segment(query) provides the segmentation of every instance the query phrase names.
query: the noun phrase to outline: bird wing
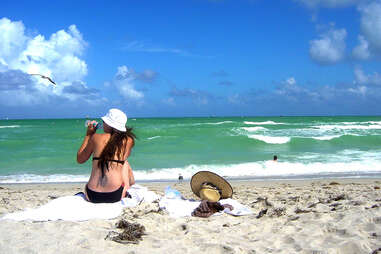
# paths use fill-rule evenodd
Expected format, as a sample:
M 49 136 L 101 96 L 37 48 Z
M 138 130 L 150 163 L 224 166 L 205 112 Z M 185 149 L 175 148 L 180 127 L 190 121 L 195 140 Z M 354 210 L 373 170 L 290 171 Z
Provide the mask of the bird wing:
M 28 74 L 31 75 L 37 75 L 44 79 L 48 79 L 52 84 L 56 85 L 56 84 L 50 77 L 42 75 L 43 74 Z
M 52 83 L 55 85 L 57 84 L 50 78 L 48 77 L 45 78 L 47 79 Z

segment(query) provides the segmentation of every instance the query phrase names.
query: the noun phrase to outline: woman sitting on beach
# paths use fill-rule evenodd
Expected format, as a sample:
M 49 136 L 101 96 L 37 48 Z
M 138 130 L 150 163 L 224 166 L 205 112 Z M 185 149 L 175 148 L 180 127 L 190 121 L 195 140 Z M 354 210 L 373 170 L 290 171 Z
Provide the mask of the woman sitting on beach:
M 100 134 L 96 133 L 97 122 L 93 121 L 88 125 L 87 131 L 82 144 L 77 153 L 77 162 L 81 164 L 85 162 L 93 155 L 92 160 L 92 170 L 90 178 L 85 189 L 85 194 L 88 201 L 95 203 L 111 203 L 119 201 L 128 194 L 127 190 L 135 183 L 132 171 L 127 159 L 130 154 L 131 150 L 134 145 L 134 140 L 136 137 L 133 133 L 131 128 L 126 128 L 127 116 L 121 111 L 117 109 L 110 109 L 106 116 L 102 117 L 103 123 L 104 134 Z

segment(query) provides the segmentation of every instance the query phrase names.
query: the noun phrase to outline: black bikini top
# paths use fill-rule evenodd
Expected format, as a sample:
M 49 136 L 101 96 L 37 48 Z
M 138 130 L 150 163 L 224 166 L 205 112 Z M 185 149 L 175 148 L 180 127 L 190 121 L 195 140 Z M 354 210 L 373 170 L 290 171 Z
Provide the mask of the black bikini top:
M 110 159 L 111 160 L 107 160 L 107 161 L 119 163 L 123 165 L 123 164 L 126 162 L 122 160 L 118 160 Z M 92 161 L 93 160 L 98 160 L 101 158 L 99 157 L 93 157 Z

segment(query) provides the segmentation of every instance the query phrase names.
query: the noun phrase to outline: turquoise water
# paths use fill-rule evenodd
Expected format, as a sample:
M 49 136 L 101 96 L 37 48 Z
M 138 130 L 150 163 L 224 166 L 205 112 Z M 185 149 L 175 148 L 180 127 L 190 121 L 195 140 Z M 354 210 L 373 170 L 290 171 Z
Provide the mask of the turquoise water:
M 186 179 L 199 170 L 210 170 L 227 177 L 258 178 L 273 178 L 344 176 L 381 176 L 381 117 L 357 117 L 233 117 L 199 118 L 147 118 L 129 119 L 128 125 L 133 127 L 138 139 L 129 160 L 138 180 L 159 180 L 176 179 L 180 172 Z M 76 163 L 76 152 L 81 144 L 86 130 L 84 126 L 85 119 L 53 119 L 49 120 L 0 120 L 0 182 L 45 182 L 86 181 L 90 173 L 90 162 L 80 165 Z M 279 161 L 275 164 L 271 160 L 274 154 L 278 155 Z

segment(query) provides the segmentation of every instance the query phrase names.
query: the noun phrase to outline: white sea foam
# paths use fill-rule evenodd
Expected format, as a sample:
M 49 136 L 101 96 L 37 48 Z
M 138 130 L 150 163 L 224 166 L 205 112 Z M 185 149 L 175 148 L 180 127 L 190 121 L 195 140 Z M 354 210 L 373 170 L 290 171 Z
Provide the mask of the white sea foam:
M 369 123 L 367 122 L 340 122 L 341 124 L 350 125 L 364 123 Z
M 7 126 L 0 126 L 0 128 L 18 128 L 21 126 L 19 125 L 11 125 Z
M 371 125 L 327 125 L 313 126 L 311 127 L 323 130 L 366 130 L 377 129 L 381 129 L 381 125 L 375 124 Z
M 311 138 L 318 140 L 330 140 L 341 137 L 343 135 L 334 135 L 330 136 L 326 136 L 312 137 Z
M 162 137 L 160 136 L 152 136 L 154 137 L 149 137 L 146 139 L 150 140 Z
M 47 175 L 23 174 L 19 175 L 0 176 L 0 183 L 52 183 L 83 182 L 87 182 L 89 178 L 89 175 L 69 175 L 63 174 Z
M 260 140 L 270 144 L 283 144 L 289 142 L 293 138 L 315 139 L 316 140 L 326 141 L 341 137 L 345 135 L 350 136 L 361 136 L 361 133 L 356 132 L 352 131 L 336 129 L 332 126 L 318 126 L 314 128 L 285 129 L 280 129 L 276 130 L 272 129 L 268 129 L 260 126 L 252 127 L 247 127 L 233 128 L 232 131 L 239 135 L 246 136 L 249 138 Z
M 370 129 L 381 129 L 381 125 L 377 125 L 379 124 L 375 125 L 372 125 L 366 126 Z
M 276 137 L 260 135 L 248 135 L 249 138 L 260 140 L 266 143 L 273 144 L 283 144 L 287 143 L 292 139 L 289 137 Z
M 345 150 L 337 154 L 326 155 L 315 153 L 307 153 L 297 158 L 297 162 L 284 161 L 285 158 L 280 157 L 278 162 L 268 161 L 263 161 L 233 164 L 191 165 L 175 168 L 161 168 L 146 170 L 134 170 L 135 179 L 138 181 L 150 181 L 177 180 L 179 173 L 181 173 L 185 180 L 189 180 L 196 172 L 204 170 L 211 171 L 228 178 L 238 178 L 236 177 L 248 178 L 252 177 L 259 178 L 271 178 L 282 177 L 287 178 L 310 175 L 308 176 L 333 175 L 337 176 L 350 174 L 359 176 L 371 173 L 381 174 L 381 159 L 378 155 L 380 151 L 367 152 L 356 150 Z M 90 175 L 69 175 L 59 174 L 46 176 L 27 174 L 20 175 L 0 176 L 0 183 L 52 183 L 75 182 L 87 182 Z
M 245 124 L 254 125 L 282 125 L 286 123 L 279 123 L 272 121 L 257 122 L 245 121 L 244 122 Z
M 365 124 L 372 124 L 381 125 L 381 121 L 368 121 L 364 122 L 341 122 L 341 124 L 350 125 Z
M 192 124 L 192 126 L 207 125 L 220 125 L 228 123 L 233 123 L 233 121 L 223 121 L 221 122 L 212 122 L 200 123 L 196 123 Z
M 374 124 L 381 125 L 381 121 L 369 121 L 370 124 Z
M 247 131 L 250 132 L 262 131 L 267 130 L 266 128 L 262 127 L 242 127 L 242 129 Z
M 363 173 L 376 172 L 381 174 L 381 161 L 372 159 L 370 157 L 364 160 L 345 162 L 347 161 L 339 161 L 342 157 L 334 158 L 328 162 L 300 163 L 302 162 L 278 162 L 268 161 L 244 163 L 229 165 L 192 165 L 182 168 L 175 168 L 159 169 L 148 171 L 135 171 L 136 179 L 156 180 L 167 179 L 176 180 L 179 173 L 183 175 L 185 179 L 190 179 L 197 171 L 206 170 L 214 172 L 222 176 L 229 177 L 266 177 L 281 176 L 285 177 L 290 176 L 316 175 L 317 176 L 323 174 L 343 174 L 354 173 L 359 174 Z

